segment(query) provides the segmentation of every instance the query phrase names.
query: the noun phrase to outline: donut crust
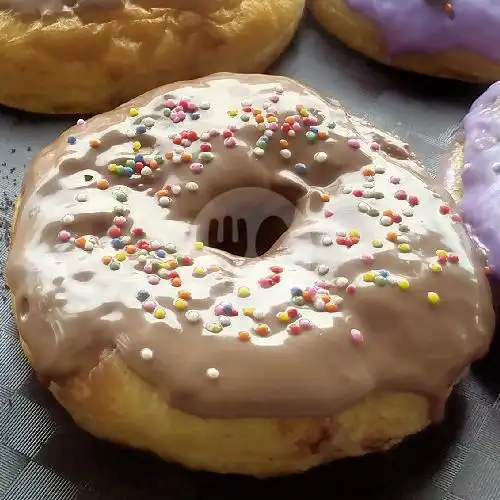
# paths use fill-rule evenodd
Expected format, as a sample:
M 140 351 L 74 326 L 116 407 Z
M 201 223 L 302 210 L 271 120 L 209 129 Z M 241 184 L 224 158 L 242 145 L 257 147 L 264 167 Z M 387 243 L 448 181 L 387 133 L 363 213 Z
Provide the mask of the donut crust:
M 169 0 L 165 3 L 152 0 L 140 0 L 120 8 L 87 8 L 77 14 L 70 12 L 38 18 L 0 9 L 0 51 L 2 58 L 0 69 L 0 103 L 11 107 L 39 113 L 68 114 L 92 114 L 108 110 L 152 88 L 175 81 L 195 78 L 220 71 L 248 73 L 265 71 L 285 49 L 293 37 L 302 15 L 305 0 L 218 0 L 207 2 L 203 0 L 191 0 L 188 4 L 178 0 Z
M 496 62 L 469 50 L 463 49 L 453 49 L 434 54 L 414 53 L 407 53 L 390 56 L 387 49 L 383 33 L 376 24 L 346 5 L 344 0 L 309 0 L 308 6 L 319 23 L 324 27 L 326 31 L 338 38 L 349 47 L 383 64 L 426 75 L 476 82 L 491 82 L 500 79 L 500 65 Z

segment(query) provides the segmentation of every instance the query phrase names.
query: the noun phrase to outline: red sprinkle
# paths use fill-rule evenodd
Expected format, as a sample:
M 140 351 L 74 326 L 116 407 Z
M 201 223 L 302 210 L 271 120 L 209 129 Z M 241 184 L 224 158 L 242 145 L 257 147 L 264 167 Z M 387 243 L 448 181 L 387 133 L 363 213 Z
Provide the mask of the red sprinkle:
M 120 236 L 121 234 L 121 230 L 119 227 L 115 226 L 111 226 L 108 230 L 108 235 L 113 238 L 116 238 Z
M 446 264 L 448 260 L 448 256 L 444 255 L 440 255 L 438 258 L 438 262 L 441 264 Z
M 289 326 L 288 331 L 290 334 L 295 335 L 299 334 L 301 333 L 301 329 L 299 325 L 297 324 L 293 324 Z
M 453 254 L 449 254 L 448 257 L 448 261 L 455 264 L 459 262 L 459 258 L 458 255 Z
M 287 313 L 290 318 L 294 318 L 298 316 L 298 312 L 297 309 L 293 308 L 289 308 L 287 311 Z
M 263 288 L 269 288 L 273 286 L 273 280 L 269 278 L 262 278 L 258 280 L 258 284 Z
M 282 273 L 284 269 L 282 267 L 278 266 L 273 266 L 270 269 L 273 273 L 277 274 Z
M 355 190 L 353 190 L 352 193 L 355 197 L 362 197 L 363 195 L 363 190 L 357 189 Z
M 417 197 L 415 196 L 410 196 L 408 199 L 409 204 L 413 207 L 414 206 L 419 205 L 419 201 Z
M 356 286 L 351 284 L 346 287 L 346 292 L 351 295 L 353 295 L 356 291 Z
M 133 236 L 138 237 L 144 235 L 144 231 L 143 229 L 139 227 L 134 227 L 131 232 Z
M 452 218 L 453 221 L 459 223 L 463 221 L 462 216 L 458 214 L 453 214 L 451 218 Z
M 442 204 L 439 209 L 440 213 L 444 215 L 447 215 L 450 211 L 450 207 L 446 204 Z
M 407 198 L 407 193 L 403 190 L 399 190 L 395 192 L 395 198 L 399 200 L 406 200 Z

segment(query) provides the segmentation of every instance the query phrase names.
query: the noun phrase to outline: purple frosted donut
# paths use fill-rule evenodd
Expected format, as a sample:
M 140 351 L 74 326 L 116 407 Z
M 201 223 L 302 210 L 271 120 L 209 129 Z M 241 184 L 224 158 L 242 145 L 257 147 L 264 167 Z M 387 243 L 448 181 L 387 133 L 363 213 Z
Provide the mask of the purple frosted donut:
M 494 0 L 312 0 L 311 8 L 325 28 L 354 48 L 385 63 L 416 71 L 442 76 L 451 76 L 466 79 L 489 81 L 500 79 L 500 1 Z

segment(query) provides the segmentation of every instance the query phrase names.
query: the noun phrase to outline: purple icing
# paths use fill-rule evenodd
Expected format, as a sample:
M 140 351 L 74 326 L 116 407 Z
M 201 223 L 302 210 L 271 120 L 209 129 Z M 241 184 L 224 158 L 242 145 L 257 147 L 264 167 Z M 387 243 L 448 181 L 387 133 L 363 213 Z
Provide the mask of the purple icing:
M 500 0 L 451 0 L 455 14 L 452 19 L 439 5 L 439 1 L 430 2 L 423 0 L 345 0 L 347 5 L 379 25 L 385 37 L 391 55 L 407 52 L 435 53 L 455 48 L 468 49 L 491 59 L 500 61 Z
M 464 146 L 465 160 L 465 168 L 463 173 L 464 191 L 462 202 L 463 213 L 466 221 L 470 226 L 472 232 L 489 251 L 488 263 L 495 277 L 500 277 L 500 82 L 497 82 L 475 101 L 464 120 L 465 142 Z

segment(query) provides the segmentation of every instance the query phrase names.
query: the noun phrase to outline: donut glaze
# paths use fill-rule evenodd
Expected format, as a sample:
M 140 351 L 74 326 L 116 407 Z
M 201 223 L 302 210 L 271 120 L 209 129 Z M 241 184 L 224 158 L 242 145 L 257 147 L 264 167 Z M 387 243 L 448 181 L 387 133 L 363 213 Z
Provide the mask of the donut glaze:
M 495 83 L 482 95 L 475 101 L 463 122 L 464 132 L 464 159 L 465 163 L 462 175 L 463 188 L 462 209 L 467 222 L 470 226 L 473 233 L 488 250 L 488 266 L 495 277 L 500 277 L 500 237 L 497 223 L 500 219 L 500 181 L 499 177 L 500 169 L 500 83 Z
M 389 54 L 394 55 L 413 52 L 436 53 L 454 49 L 468 49 L 495 61 L 500 61 L 500 3 L 495 0 L 452 0 L 453 15 L 449 15 L 442 7 L 443 2 L 438 1 L 412 0 L 397 1 L 393 0 L 345 0 L 346 5 L 377 24 L 385 37 Z
M 76 2 L 73 0 L 0 0 L 0 8 L 6 10 L 10 10 L 17 13 L 39 15 L 60 14 L 66 12 L 78 11 L 83 8 L 103 8 L 113 9 L 124 5 L 124 0 L 77 0 Z
M 439 418 L 450 390 L 469 364 L 487 351 L 492 331 L 491 298 L 480 260 L 446 194 L 443 198 L 428 186 L 431 182 L 406 145 L 352 117 L 338 104 L 289 79 L 274 76 L 218 74 L 208 78 L 162 87 L 110 112 L 75 126 L 38 155 L 25 177 L 6 274 L 15 300 L 16 320 L 37 372 L 58 383 L 89 370 L 113 351 L 173 407 L 204 418 L 331 416 L 380 391 L 402 391 L 426 396 L 431 404 L 431 418 Z M 227 216 L 245 206 L 250 215 L 267 207 L 260 190 L 279 195 L 295 206 L 288 230 L 260 258 L 242 258 L 198 242 L 204 210 L 218 196 L 236 193 L 227 203 Z M 239 190 L 255 189 L 250 209 Z

